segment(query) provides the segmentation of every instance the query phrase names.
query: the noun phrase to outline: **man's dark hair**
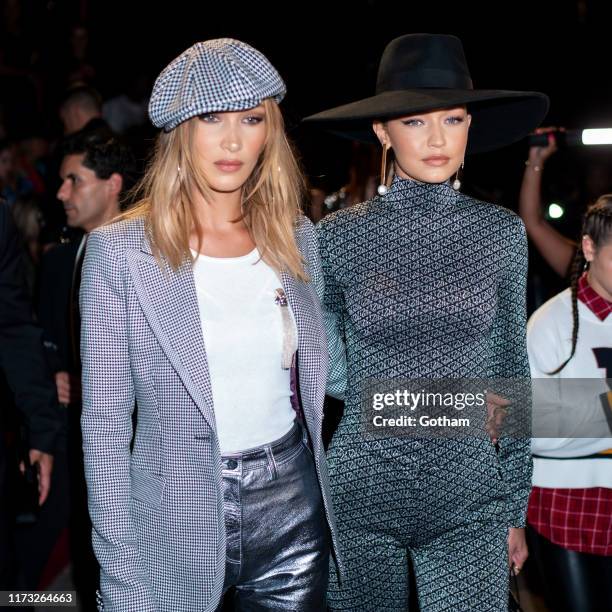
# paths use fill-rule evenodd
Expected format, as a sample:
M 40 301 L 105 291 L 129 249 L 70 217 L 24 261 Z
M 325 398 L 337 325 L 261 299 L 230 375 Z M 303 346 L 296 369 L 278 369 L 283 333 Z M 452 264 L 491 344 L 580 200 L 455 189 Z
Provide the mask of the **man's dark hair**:
M 122 177 L 122 198 L 133 187 L 138 177 L 138 167 L 132 151 L 127 145 L 116 138 L 101 139 L 95 134 L 76 134 L 63 140 L 62 151 L 63 156 L 72 155 L 84 155 L 82 164 L 93 171 L 98 179 L 106 180 L 116 173 Z

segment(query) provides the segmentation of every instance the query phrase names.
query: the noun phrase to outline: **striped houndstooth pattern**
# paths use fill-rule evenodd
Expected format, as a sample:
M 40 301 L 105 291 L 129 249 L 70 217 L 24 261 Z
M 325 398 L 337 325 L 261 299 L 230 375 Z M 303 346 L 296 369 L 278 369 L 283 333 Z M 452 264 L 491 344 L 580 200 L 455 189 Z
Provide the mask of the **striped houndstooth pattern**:
M 93 232 L 89 237 L 81 287 L 83 383 L 83 446 L 95 551 L 101 568 L 100 609 L 124 612 L 215 610 L 222 592 L 225 563 L 225 530 L 221 491 L 220 454 L 216 435 L 212 396 L 192 270 L 187 262 L 176 272 L 161 268 L 153 257 L 142 219 L 115 223 Z M 299 386 L 306 424 L 313 442 L 315 461 L 334 545 L 336 538 L 329 493 L 327 468 L 321 441 L 322 408 L 328 364 L 323 318 L 314 286 L 321 288 L 321 271 L 311 222 L 303 220 L 296 235 L 313 283 L 302 283 L 283 273 L 282 282 L 295 318 L 299 336 L 298 353 Z M 139 414 L 131 452 L 132 412 L 136 401 Z
M 149 104 L 149 116 L 154 125 L 168 132 L 184 121 L 194 116 L 210 112 L 245 110 L 257 106 L 264 99 L 270 97 L 280 103 L 286 92 L 285 84 L 276 70 L 262 53 L 243 42 L 227 38 L 222 38 L 196 43 L 171 62 L 159 75 L 154 85 Z

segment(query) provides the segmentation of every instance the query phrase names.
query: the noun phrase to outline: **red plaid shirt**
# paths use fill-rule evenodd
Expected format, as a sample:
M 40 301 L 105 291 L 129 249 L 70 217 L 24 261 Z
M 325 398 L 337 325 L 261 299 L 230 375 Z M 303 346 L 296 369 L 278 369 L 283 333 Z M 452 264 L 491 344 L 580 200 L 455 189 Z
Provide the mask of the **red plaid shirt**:
M 602 297 L 588 284 L 586 272 L 578 279 L 577 298 L 581 301 L 602 321 L 612 312 L 612 302 L 607 301 Z
M 562 489 L 533 487 L 529 501 L 528 512 L 528 522 L 538 533 L 554 543 L 567 549 L 579 552 L 599 555 L 612 556 L 612 488 Z
M 554 543 L 567 549 L 579 552 L 607 556 L 612 556 L 612 489 L 599 487 L 582 489 L 552 488 L 533 487 L 529 501 L 527 520 L 538 533 Z M 597 294 L 589 284 L 585 272 L 578 281 L 577 298 L 581 301 L 602 321 L 612 312 L 612 304 Z

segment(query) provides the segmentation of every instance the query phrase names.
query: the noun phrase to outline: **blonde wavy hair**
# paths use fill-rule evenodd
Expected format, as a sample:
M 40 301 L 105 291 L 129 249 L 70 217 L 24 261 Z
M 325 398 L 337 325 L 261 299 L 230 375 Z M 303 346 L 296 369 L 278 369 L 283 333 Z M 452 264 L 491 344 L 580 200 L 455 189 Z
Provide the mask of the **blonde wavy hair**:
M 150 237 L 153 253 L 160 262 L 163 257 L 175 271 L 186 260 L 195 260 L 189 248 L 190 235 L 195 230 L 200 248 L 203 240 L 202 229 L 196 213 L 194 194 L 199 193 L 206 199 L 210 198 L 211 190 L 199 166 L 195 150 L 195 122 L 200 119 L 194 117 L 167 133 L 160 133 L 157 139 L 153 156 L 142 179 L 133 192 L 137 202 L 119 218 L 126 219 L 143 218 Z M 266 137 L 264 148 L 255 168 L 242 189 L 242 214 L 235 222 L 244 221 L 264 261 L 278 272 L 286 271 L 298 279 L 308 280 L 303 268 L 303 261 L 295 240 L 296 223 L 301 212 L 301 203 L 305 190 L 305 181 L 291 145 L 286 137 L 283 118 L 276 102 L 269 98 L 263 101 L 265 113 Z

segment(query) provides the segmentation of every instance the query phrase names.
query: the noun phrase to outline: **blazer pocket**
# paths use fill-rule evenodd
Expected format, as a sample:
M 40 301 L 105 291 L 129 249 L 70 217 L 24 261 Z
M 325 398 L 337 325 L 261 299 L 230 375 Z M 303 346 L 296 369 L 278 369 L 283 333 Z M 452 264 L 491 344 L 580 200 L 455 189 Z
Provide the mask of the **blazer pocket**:
M 161 509 L 163 492 L 166 484 L 165 478 L 155 475 L 132 466 L 131 469 L 131 496 L 136 499 L 156 509 Z

